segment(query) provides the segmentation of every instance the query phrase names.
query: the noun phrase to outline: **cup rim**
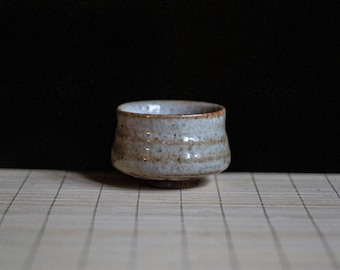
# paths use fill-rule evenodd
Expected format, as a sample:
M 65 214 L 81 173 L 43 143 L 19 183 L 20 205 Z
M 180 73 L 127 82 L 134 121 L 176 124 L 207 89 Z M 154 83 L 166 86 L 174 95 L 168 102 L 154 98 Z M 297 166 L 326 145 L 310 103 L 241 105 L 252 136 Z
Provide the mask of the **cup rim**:
M 226 108 L 222 105 L 215 103 L 203 101 L 194 100 L 164 99 L 156 99 L 154 100 L 140 100 L 127 102 L 120 104 L 117 108 L 117 113 L 126 115 L 150 118 L 196 118 L 215 117 L 223 116 L 226 112 Z M 127 109 L 127 107 L 133 105 L 151 104 L 154 103 L 157 105 L 162 104 L 167 104 L 186 105 L 206 107 L 208 111 L 196 113 L 162 113 L 140 112 L 133 111 Z

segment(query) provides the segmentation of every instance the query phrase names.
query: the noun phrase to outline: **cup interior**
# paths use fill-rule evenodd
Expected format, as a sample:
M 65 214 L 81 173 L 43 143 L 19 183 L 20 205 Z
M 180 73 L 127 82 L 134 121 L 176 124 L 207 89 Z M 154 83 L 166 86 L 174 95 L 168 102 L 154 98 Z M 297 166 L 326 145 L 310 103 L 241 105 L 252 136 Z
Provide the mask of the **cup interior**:
M 217 112 L 223 110 L 223 106 L 217 104 L 205 102 L 197 101 L 192 101 L 170 100 L 152 100 L 150 101 L 140 101 L 125 103 L 119 106 L 118 110 L 123 112 L 141 114 L 164 115 L 196 115 L 201 114 L 212 113 Z

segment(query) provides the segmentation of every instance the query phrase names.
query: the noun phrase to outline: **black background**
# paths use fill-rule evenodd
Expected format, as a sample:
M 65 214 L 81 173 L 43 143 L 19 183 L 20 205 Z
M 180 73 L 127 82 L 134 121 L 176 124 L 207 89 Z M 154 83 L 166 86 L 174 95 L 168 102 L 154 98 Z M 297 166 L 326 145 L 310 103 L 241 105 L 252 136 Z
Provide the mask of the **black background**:
M 338 2 L 286 1 L 108 1 L 0 1 L 1 46 L 0 77 L 1 118 L 0 167 L 23 168 L 45 168 L 91 170 L 113 170 L 110 161 L 110 149 L 113 141 L 116 121 L 115 106 L 127 101 L 145 99 L 182 99 L 203 100 L 222 104 L 228 109 L 227 127 L 232 153 L 231 171 L 339 172 L 339 100 L 336 94 L 339 90 L 338 55 L 338 16 L 339 6 Z

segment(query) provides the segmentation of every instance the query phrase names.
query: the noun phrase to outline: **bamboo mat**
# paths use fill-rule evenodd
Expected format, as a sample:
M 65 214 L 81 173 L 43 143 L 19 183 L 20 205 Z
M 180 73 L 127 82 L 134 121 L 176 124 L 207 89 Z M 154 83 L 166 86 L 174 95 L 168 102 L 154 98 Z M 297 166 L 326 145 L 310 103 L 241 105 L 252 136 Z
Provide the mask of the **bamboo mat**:
M 118 173 L 91 173 L 38 170 L 15 170 L 1 169 L 0 174 L 0 269 L 97 269 L 312 269 L 340 269 L 340 174 L 235 173 L 229 172 L 209 177 L 195 188 L 171 190 L 149 188 L 141 185 L 139 181 Z

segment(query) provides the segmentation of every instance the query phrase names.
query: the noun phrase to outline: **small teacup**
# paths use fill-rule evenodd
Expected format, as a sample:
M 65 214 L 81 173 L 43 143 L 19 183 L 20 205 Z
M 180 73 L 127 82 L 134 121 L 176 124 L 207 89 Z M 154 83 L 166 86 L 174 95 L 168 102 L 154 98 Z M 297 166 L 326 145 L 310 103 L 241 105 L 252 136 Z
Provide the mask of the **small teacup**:
M 199 101 L 169 100 L 151 100 L 149 101 L 138 101 L 121 104 L 117 109 L 117 125 L 114 144 L 112 150 L 112 163 L 115 168 L 126 174 L 137 178 L 153 180 L 159 180 L 182 181 L 202 178 L 207 175 L 216 174 L 226 170 L 230 163 L 230 150 L 225 126 L 226 116 L 226 110 L 222 105 Z

